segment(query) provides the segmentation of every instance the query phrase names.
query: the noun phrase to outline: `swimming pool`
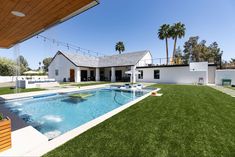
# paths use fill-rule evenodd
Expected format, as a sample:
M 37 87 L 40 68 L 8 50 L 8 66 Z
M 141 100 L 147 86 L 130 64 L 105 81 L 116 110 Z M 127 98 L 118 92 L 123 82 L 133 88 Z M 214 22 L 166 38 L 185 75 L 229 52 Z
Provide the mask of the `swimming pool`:
M 4 104 L 12 112 L 16 114 L 24 120 L 28 124 L 32 126 L 50 139 L 52 139 L 66 132 L 82 125 L 100 116 L 140 97 L 150 92 L 146 90 L 138 91 L 124 91 L 112 89 L 94 89 L 90 90 L 77 92 L 74 93 L 86 93 L 90 95 L 89 97 L 81 99 L 71 98 L 70 96 L 72 93 L 55 94 L 38 96 L 33 98 L 8 102 Z

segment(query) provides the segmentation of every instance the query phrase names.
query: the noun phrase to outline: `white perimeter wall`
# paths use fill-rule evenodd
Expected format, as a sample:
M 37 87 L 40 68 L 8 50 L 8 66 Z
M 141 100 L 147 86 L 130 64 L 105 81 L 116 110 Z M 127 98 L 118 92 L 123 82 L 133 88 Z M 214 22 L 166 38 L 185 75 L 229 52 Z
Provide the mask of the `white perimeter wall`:
M 16 76 L 0 76 L 0 83 L 13 82 L 17 81 L 16 80 Z M 18 76 L 18 80 L 23 80 L 24 78 L 24 80 L 28 78 L 30 78 L 31 80 L 31 78 L 35 80 L 39 80 L 40 79 L 41 80 L 46 79 L 49 77 L 47 76 L 31 76 L 33 77 L 29 76 Z
M 73 64 L 67 59 L 62 55 L 60 54 L 61 55 L 57 55 L 51 63 L 48 68 L 49 69 L 48 73 L 48 77 L 50 78 L 54 78 L 56 81 L 63 82 L 63 80 L 65 77 L 67 81 L 70 76 L 70 69 L 75 69 L 76 72 L 76 66 Z M 59 74 L 57 77 L 55 74 L 55 70 L 57 69 L 59 70 Z
M 216 70 L 215 76 L 216 74 L 215 81 L 216 85 L 222 85 L 222 79 L 230 79 L 232 80 L 232 84 L 235 85 L 235 70 L 229 69 L 227 70 Z
M 183 66 L 181 67 L 163 67 L 145 68 L 139 68 L 136 70 L 143 70 L 143 79 L 137 79 L 138 82 L 146 82 L 163 83 L 182 84 L 191 84 L 198 83 L 198 81 L 200 77 L 204 78 L 204 81 L 206 81 L 206 73 L 208 72 L 202 71 L 190 71 L 190 70 L 189 66 Z M 213 83 L 213 69 L 215 72 L 215 67 L 211 67 L 209 68 L 208 77 L 209 83 Z M 160 70 L 160 79 L 154 79 L 154 70 Z

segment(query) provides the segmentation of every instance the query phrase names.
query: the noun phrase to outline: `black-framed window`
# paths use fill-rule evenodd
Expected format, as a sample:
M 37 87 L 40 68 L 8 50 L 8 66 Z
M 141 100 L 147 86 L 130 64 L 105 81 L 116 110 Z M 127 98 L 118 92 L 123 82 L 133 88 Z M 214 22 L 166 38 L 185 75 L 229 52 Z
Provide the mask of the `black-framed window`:
M 143 79 L 143 70 L 139 70 L 140 74 L 138 74 L 138 79 Z
M 154 79 L 160 79 L 160 70 L 154 70 Z
M 55 71 L 55 75 L 58 76 L 59 74 L 59 70 L 57 68 Z

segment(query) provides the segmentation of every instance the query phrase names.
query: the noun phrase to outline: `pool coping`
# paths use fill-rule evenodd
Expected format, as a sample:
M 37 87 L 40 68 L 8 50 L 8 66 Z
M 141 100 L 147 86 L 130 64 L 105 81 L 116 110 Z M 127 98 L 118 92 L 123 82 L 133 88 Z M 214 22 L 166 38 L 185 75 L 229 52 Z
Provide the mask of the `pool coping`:
M 58 147 L 72 139 L 80 135 L 90 129 L 101 123 L 117 114 L 133 105 L 142 100 L 150 96 L 153 91 L 158 91 L 161 89 L 159 88 L 154 90 L 153 90 L 142 96 L 134 100 L 115 109 L 107 113 L 88 122 L 80 126 L 61 135 L 52 140 L 49 141 L 43 144 L 42 147 L 40 147 L 24 155 L 26 156 L 41 156 Z
M 112 84 L 102 84 L 100 85 L 96 85 L 80 87 L 81 88 L 75 87 L 63 88 L 59 89 L 55 89 L 39 91 L 27 92 L 22 93 L 18 93 L 10 94 L 0 95 L 0 104 L 10 100 L 15 100 L 25 98 L 41 95 L 48 94 L 50 94 L 65 93 L 79 91 L 83 90 L 87 90 L 92 89 L 99 88 L 111 85 Z

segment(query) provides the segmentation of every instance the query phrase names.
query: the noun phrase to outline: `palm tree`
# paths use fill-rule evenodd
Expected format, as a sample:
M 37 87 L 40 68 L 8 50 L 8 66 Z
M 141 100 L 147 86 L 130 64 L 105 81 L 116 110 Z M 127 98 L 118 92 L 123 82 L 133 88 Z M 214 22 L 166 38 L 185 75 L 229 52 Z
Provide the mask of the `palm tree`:
M 177 22 L 179 23 L 175 23 L 172 27 L 171 25 L 170 31 L 170 35 L 174 41 L 173 56 L 173 58 L 175 58 L 176 52 L 176 46 L 178 37 L 180 39 L 185 36 L 185 29 L 186 31 L 185 25 L 180 22 Z
M 163 24 L 158 31 L 158 38 L 161 40 L 165 40 L 166 44 L 166 59 L 167 57 L 166 61 L 167 63 L 165 64 L 168 64 L 168 57 L 169 59 L 168 54 L 168 38 L 170 38 L 170 25 L 168 24 Z
M 120 52 L 118 53 L 121 54 L 124 50 L 125 52 L 125 47 L 123 42 L 120 41 L 116 43 L 115 50 Z

